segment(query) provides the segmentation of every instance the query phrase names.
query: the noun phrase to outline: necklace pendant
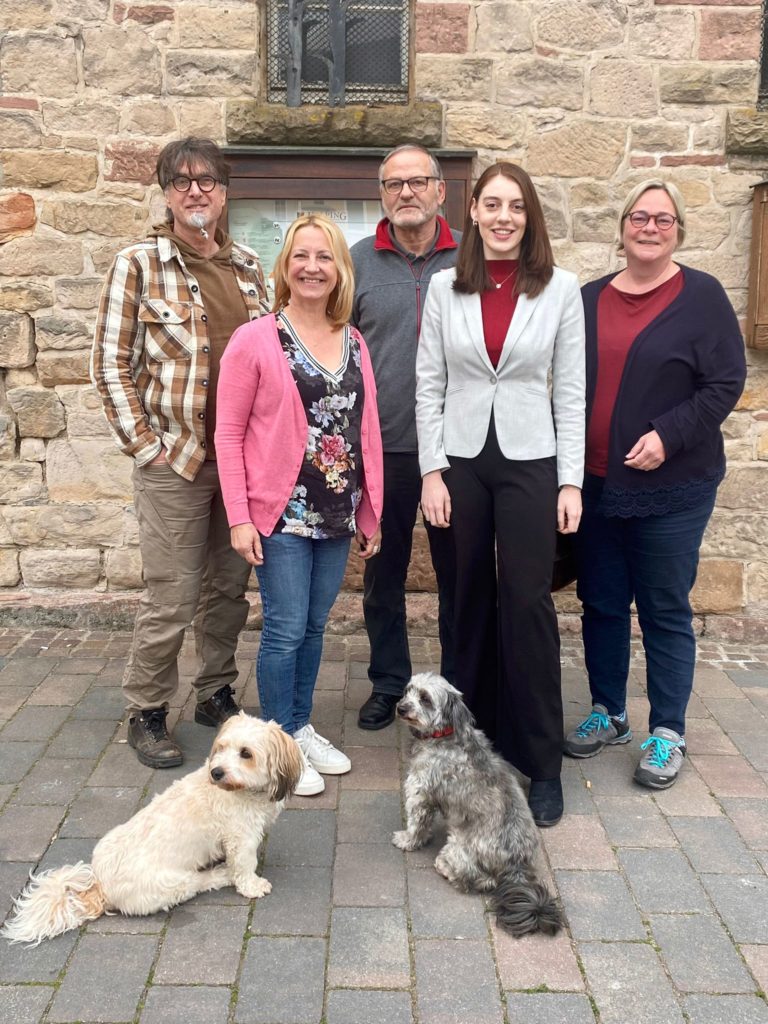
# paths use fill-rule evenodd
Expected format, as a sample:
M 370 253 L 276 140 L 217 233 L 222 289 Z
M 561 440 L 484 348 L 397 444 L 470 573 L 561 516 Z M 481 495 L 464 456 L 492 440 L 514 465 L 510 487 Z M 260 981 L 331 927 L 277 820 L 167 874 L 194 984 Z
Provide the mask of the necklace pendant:
M 497 291 L 498 290 L 501 288 L 502 284 L 500 283 L 495 283 L 495 287 Z

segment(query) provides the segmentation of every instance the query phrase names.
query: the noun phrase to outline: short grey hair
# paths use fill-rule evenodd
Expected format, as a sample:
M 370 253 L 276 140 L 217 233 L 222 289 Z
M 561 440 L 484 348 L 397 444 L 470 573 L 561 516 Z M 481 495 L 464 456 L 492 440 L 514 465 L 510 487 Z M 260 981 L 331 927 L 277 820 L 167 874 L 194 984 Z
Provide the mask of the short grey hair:
M 430 162 L 431 176 L 440 181 L 444 180 L 441 167 L 437 159 L 427 148 L 416 143 L 405 143 L 397 146 L 386 153 L 379 167 L 378 174 L 378 178 L 380 185 L 383 180 L 383 171 L 385 166 L 390 159 L 402 152 L 409 151 L 414 151 L 419 152 L 427 156 Z
M 618 225 L 618 250 L 623 251 L 622 237 L 624 220 L 642 195 L 649 190 L 660 190 L 665 192 L 669 197 L 675 209 L 675 214 L 677 218 L 678 240 L 678 245 L 682 245 L 686 235 L 685 222 L 686 211 L 684 199 L 679 189 L 673 183 L 658 179 L 652 179 L 641 182 L 633 187 L 626 198 L 620 214 Z

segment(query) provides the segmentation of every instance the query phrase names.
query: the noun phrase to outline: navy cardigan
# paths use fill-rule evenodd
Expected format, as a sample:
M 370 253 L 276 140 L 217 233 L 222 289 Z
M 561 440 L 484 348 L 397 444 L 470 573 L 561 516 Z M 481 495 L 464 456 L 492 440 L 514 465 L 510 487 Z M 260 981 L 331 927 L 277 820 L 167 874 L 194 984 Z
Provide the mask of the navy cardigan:
M 736 405 L 746 378 L 744 344 L 735 313 L 720 283 L 710 275 L 681 265 L 684 281 L 682 290 L 669 306 L 639 334 L 630 348 L 620 383 L 610 425 L 608 465 L 600 510 L 607 515 L 632 516 L 664 513 L 690 507 L 720 482 L 726 469 L 721 424 Z M 586 328 L 586 408 L 589 421 L 597 377 L 597 309 L 600 292 L 616 275 L 612 273 L 582 288 Z M 664 445 L 667 460 L 651 472 L 624 467 L 626 454 L 643 434 L 656 429 Z

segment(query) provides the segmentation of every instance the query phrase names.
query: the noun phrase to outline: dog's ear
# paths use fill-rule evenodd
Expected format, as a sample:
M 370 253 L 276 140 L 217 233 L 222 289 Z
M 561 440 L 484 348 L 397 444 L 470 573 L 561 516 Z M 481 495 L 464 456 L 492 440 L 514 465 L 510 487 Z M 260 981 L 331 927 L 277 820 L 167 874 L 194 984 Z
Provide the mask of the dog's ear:
M 276 802 L 284 799 L 292 793 L 298 785 L 302 769 L 302 760 L 297 742 L 274 722 L 269 722 L 267 726 L 268 730 L 266 758 L 269 783 L 267 791 L 269 799 Z
M 474 720 L 471 713 L 464 703 L 461 696 L 458 692 L 447 692 L 446 699 L 445 709 L 447 724 L 451 725 L 457 735 L 462 735 L 474 726 Z

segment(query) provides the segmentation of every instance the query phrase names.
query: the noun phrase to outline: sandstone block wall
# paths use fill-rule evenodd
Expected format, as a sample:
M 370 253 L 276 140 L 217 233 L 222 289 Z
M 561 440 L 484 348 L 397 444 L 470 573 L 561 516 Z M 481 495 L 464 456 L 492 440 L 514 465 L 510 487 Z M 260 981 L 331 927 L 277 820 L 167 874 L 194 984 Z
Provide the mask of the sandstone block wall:
M 165 142 L 181 134 L 206 134 L 224 143 L 238 138 L 241 101 L 265 101 L 261 3 L 250 0 L 132 3 L 121 0 L 15 0 L 0 11 L 0 513 L 0 584 L 4 602 L 27 601 L 38 591 L 117 594 L 140 586 L 140 562 L 131 503 L 130 464 L 113 446 L 87 376 L 90 339 L 101 280 L 117 248 L 141 236 L 164 208 L 152 176 L 155 156 Z M 666 175 L 681 187 L 689 206 L 688 240 L 680 259 L 719 276 L 740 316 L 745 313 L 750 237 L 751 185 L 763 178 L 764 154 L 753 126 L 767 123 L 754 115 L 761 8 L 758 0 L 414 0 L 413 100 L 443 105 L 442 145 L 477 149 L 477 171 L 501 155 L 522 162 L 538 180 L 559 262 L 587 279 L 619 266 L 614 244 L 616 213 L 629 186 L 647 176 Z M 768 635 L 768 353 L 749 352 L 749 385 L 725 428 L 730 466 L 705 543 L 695 605 L 710 635 Z M 419 528 L 411 583 L 417 589 L 432 587 L 424 539 Z M 376 117 L 370 116 L 364 142 L 374 146 Z M 560 607 L 575 611 L 574 597 L 565 595 Z M 359 573 L 350 570 L 349 586 L 359 585 Z

